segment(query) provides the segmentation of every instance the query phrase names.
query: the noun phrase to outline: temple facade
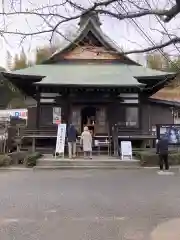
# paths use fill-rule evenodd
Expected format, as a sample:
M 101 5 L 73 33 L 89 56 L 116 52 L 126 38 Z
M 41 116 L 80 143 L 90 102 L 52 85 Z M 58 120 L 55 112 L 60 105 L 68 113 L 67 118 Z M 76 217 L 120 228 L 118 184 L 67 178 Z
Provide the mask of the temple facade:
M 10 81 L 26 95 L 34 98 L 37 102 L 36 106 L 28 109 L 28 129 L 56 129 L 56 124 L 53 124 L 53 110 L 56 106 L 61 109 L 61 121 L 65 123 L 72 122 L 80 133 L 85 125 L 92 131 L 94 136 L 111 136 L 113 126 L 118 127 L 118 134 L 120 139 L 125 139 L 130 138 L 134 140 L 152 139 L 152 128 L 157 124 L 166 124 L 173 123 L 173 119 L 172 108 L 152 100 L 151 96 L 164 87 L 169 81 L 173 80 L 176 74 L 158 71 L 146 68 L 133 61 L 124 55 L 121 50 L 101 29 L 101 23 L 97 15 L 92 13 L 87 15 L 83 15 L 80 20 L 79 28 L 73 41 L 69 42 L 62 48 L 41 64 L 24 69 L 11 72 L 2 72 L 3 76 Z

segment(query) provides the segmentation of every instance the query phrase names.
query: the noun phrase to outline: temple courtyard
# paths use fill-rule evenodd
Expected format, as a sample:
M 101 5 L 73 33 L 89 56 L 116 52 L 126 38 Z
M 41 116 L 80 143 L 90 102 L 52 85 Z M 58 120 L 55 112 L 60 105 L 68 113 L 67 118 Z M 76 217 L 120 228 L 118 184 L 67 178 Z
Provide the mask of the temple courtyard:
M 179 239 L 180 234 L 179 229 L 180 219 L 180 193 L 179 189 L 180 183 L 180 173 L 178 168 L 172 170 L 175 175 L 157 175 L 157 169 L 99 170 L 49 170 L 35 171 L 31 170 L 21 171 L 0 171 L 0 239 L 7 240 L 54 240 L 58 239 L 89 240 L 156 240 Z

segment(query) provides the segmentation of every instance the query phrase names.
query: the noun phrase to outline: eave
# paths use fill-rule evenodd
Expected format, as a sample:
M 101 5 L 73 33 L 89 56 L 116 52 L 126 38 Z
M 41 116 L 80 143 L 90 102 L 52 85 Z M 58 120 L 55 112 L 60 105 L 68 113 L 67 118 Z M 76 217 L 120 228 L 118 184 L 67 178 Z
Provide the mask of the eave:
M 147 85 L 144 90 L 146 93 L 147 91 L 149 96 L 150 96 L 154 94 L 164 87 L 177 76 L 177 73 L 172 73 L 168 75 L 164 75 L 149 77 L 151 76 L 145 77 L 137 77 L 138 82 L 143 83 L 147 82 L 146 83 Z
M 3 76 L 14 84 L 18 88 L 27 94 L 31 96 L 36 93 L 37 86 L 55 88 L 57 87 L 62 88 L 79 88 L 77 87 L 86 88 L 112 88 L 127 89 L 129 88 L 134 90 L 148 93 L 148 96 L 151 96 L 162 88 L 170 81 L 176 77 L 176 73 L 170 73 L 158 72 L 147 69 L 140 66 L 131 65 L 123 64 L 112 64 L 107 63 L 101 64 L 93 64 L 87 65 L 86 63 L 80 64 L 81 63 L 73 64 L 72 63 L 62 64 L 38 65 L 25 69 L 13 72 L 2 72 Z M 138 77 L 133 77 L 138 75 Z
M 39 82 L 34 84 L 37 86 L 48 86 L 55 87 L 59 86 L 63 88 L 67 87 L 68 88 L 88 88 L 86 89 L 91 88 L 101 88 L 106 89 L 113 88 L 111 89 L 116 88 L 114 89 L 121 88 L 126 88 L 133 89 L 131 88 L 143 89 L 144 85 L 145 84 L 138 84 L 124 85 L 112 84 L 114 85 L 110 84 L 108 85 L 106 84 L 105 86 L 101 84 L 102 85 L 98 84 L 88 84 L 84 85 L 80 84 L 57 84 L 43 83 Z
M 153 103 L 161 104 L 171 106 L 169 107 L 173 107 L 180 108 L 180 100 L 179 102 L 175 101 L 166 100 L 153 98 L 149 98 L 149 101 Z
M 3 77 L 9 81 L 19 89 L 27 95 L 30 96 L 35 97 L 34 94 L 36 91 L 36 86 L 33 84 L 39 82 L 42 80 L 42 76 L 33 76 L 27 75 L 15 74 L 12 72 L 2 72 Z

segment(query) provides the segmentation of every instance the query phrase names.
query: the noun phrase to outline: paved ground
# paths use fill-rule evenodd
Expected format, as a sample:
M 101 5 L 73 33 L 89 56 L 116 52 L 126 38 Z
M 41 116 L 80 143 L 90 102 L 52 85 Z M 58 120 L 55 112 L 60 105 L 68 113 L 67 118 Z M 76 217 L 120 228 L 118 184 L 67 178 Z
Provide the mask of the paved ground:
M 176 236 L 172 236 L 167 234 L 175 233 L 179 230 L 180 222 L 178 219 L 180 216 L 180 173 L 176 170 L 175 176 L 157 175 L 156 169 L 145 169 L 143 170 L 98 170 L 46 171 L 34 171 L 0 172 L 0 239 L 7 240 L 55 240 L 59 239 L 66 240 L 148 240 L 167 240 L 171 239 L 176 240 Z M 166 237 L 161 235 L 166 231 Z

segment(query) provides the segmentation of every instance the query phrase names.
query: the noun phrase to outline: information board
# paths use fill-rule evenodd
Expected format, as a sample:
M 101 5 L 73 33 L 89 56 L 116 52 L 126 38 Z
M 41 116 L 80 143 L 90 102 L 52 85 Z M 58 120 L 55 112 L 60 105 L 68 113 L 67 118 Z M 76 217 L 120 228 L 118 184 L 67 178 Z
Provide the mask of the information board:
M 158 123 L 157 128 L 157 137 L 158 139 L 162 138 L 166 138 L 168 140 L 168 144 L 171 145 L 180 145 L 180 124 L 175 124 L 159 125 Z
M 121 157 L 122 161 L 125 157 L 129 157 L 127 158 L 132 159 L 132 145 L 131 141 L 121 141 Z

